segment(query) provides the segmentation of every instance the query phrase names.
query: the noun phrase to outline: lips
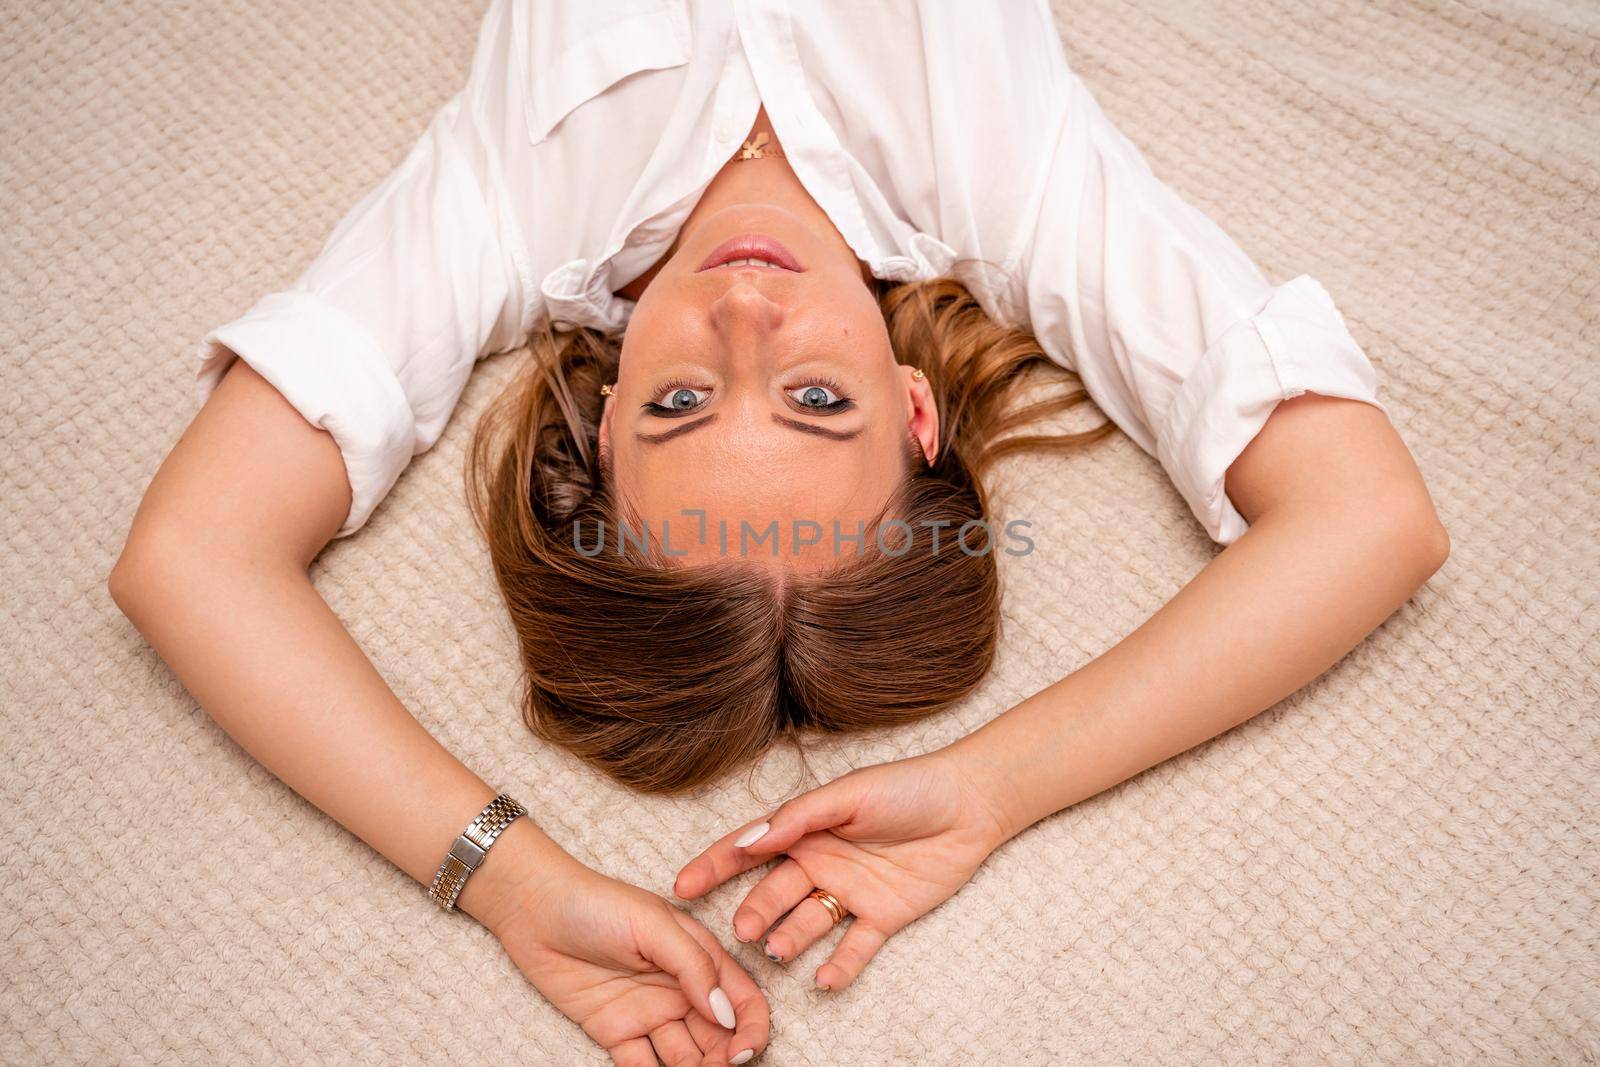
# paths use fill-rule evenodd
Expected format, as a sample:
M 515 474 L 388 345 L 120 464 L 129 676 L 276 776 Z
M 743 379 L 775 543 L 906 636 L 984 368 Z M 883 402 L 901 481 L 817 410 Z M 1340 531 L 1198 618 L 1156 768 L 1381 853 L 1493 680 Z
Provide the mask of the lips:
M 769 261 L 781 269 L 793 272 L 804 272 L 805 269 L 788 249 L 778 241 L 761 234 L 744 234 L 733 237 L 719 245 L 696 270 L 700 272 L 719 267 L 736 260 L 754 258 Z M 755 267 L 751 269 L 771 269 Z

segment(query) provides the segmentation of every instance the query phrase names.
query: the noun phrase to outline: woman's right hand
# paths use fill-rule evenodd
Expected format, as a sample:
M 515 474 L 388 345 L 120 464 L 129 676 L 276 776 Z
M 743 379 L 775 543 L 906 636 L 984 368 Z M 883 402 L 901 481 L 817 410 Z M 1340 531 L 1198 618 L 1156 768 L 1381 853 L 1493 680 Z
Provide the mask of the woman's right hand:
M 745 1063 L 766 1046 L 769 1033 L 769 1006 L 753 981 L 701 924 L 660 896 L 603 875 L 574 861 L 559 871 L 512 884 L 497 902 L 492 921 L 487 922 L 519 969 L 546 998 L 610 1053 L 617 1067 L 656 1067 L 658 1057 L 669 1067 L 712 1067 Z

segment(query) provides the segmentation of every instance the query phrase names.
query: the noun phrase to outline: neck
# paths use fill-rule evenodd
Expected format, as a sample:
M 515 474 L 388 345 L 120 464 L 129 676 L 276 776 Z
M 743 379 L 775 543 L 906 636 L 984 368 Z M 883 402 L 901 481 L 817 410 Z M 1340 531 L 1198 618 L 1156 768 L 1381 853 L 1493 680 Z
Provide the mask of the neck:
M 737 149 L 715 175 L 680 229 L 678 237 L 658 261 L 640 276 L 616 292 L 623 297 L 637 300 L 665 262 L 675 254 L 683 241 L 693 234 L 700 223 L 727 208 L 743 204 L 762 203 L 782 207 L 802 218 L 812 220 L 819 230 L 830 233 L 843 244 L 843 239 L 825 213 L 805 189 L 789 163 L 786 152 L 778 141 L 763 106 L 746 138 L 750 139 L 765 131 L 769 139 L 765 147 L 775 147 L 784 155 L 770 154 L 752 159 L 739 159 Z M 863 262 L 862 267 L 864 279 L 870 279 L 870 272 Z

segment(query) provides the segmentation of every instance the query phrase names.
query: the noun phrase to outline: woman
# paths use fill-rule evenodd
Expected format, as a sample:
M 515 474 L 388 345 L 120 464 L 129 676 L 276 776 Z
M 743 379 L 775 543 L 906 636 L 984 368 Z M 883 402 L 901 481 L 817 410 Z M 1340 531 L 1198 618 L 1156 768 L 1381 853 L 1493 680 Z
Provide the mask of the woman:
M 988 519 L 977 475 L 1001 452 L 1042 442 L 1017 430 L 1080 397 L 1059 385 L 1042 406 L 1017 406 L 1018 386 L 1071 372 L 1108 418 L 1158 458 L 1223 553 L 1147 623 L 1102 657 L 943 751 L 850 774 L 724 836 L 678 875 L 684 897 L 783 854 L 733 917 L 735 935 L 789 961 L 851 912 L 851 926 L 816 980 L 834 990 L 851 981 L 887 937 L 955 892 L 992 848 L 1030 823 L 1229 728 L 1301 686 L 1356 644 L 1442 563 L 1447 543 L 1415 466 L 1375 397 L 1374 374 L 1324 290 L 1304 275 L 1274 288 L 1220 229 L 1158 182 L 1068 68 L 1045 5 L 723 4 L 662 0 L 539 4 L 493 0 L 467 82 L 396 171 L 349 212 L 299 282 L 206 336 L 197 373 L 202 409 L 151 485 L 111 582 L 115 598 L 214 718 L 271 771 L 419 880 L 491 927 L 530 980 L 622 1063 L 746 1063 L 768 1040 L 766 1002 L 712 935 L 663 900 L 583 867 L 429 736 L 394 697 L 305 577 L 327 540 L 359 530 L 410 459 L 437 440 L 477 359 L 533 339 L 534 355 L 475 437 L 469 488 L 528 667 L 530 724 L 622 781 L 653 791 L 689 788 L 747 760 L 781 735 L 905 722 L 970 692 L 993 656 L 996 558 L 1011 542 Z

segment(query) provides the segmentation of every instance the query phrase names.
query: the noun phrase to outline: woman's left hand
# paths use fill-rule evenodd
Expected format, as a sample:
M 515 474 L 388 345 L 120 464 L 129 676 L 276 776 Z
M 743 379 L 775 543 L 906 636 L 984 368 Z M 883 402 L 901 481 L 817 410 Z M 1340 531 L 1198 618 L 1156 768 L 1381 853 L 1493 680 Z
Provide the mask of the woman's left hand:
M 806 894 L 819 887 L 835 897 L 854 918 L 831 956 L 815 973 L 818 986 L 837 991 L 853 980 L 890 936 L 952 896 L 996 847 L 1012 835 L 993 797 L 986 797 L 949 750 L 856 770 L 783 804 L 766 822 L 768 829 L 752 840 L 763 823 L 749 824 L 713 844 L 679 871 L 675 891 L 681 898 L 697 898 L 718 885 L 785 852 L 788 856 L 749 891 L 733 918 L 734 935 L 747 943 L 765 935 L 767 956 L 784 962 L 805 951 L 835 924 L 826 906 Z

